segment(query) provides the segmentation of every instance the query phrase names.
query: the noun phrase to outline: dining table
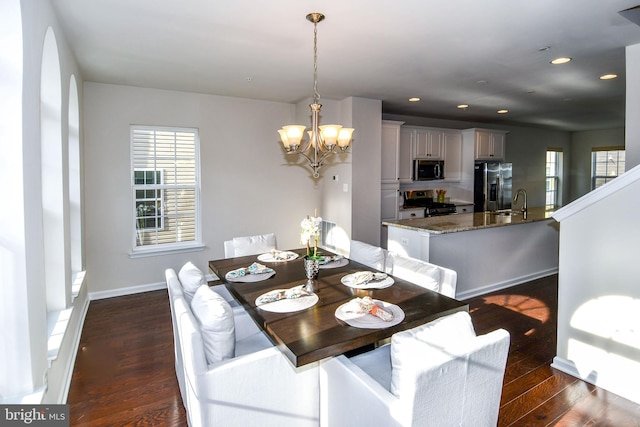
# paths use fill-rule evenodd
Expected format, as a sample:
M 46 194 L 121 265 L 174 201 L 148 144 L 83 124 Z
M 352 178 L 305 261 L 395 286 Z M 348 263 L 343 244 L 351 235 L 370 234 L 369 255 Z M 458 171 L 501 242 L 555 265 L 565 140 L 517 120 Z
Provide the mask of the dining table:
M 326 268 L 321 268 L 314 282 L 313 297 L 307 297 L 310 306 L 301 309 L 294 306 L 295 311 L 269 310 L 267 305 L 258 305 L 256 300 L 265 294 L 279 290 L 286 290 L 306 284 L 307 280 L 302 257 L 307 253 L 305 248 L 286 251 L 295 254 L 295 259 L 270 262 L 258 260 L 258 255 L 243 256 L 209 261 L 209 267 L 235 298 L 294 366 L 299 367 L 331 357 L 369 347 L 390 337 L 395 333 L 422 325 L 438 318 L 459 311 L 468 311 L 468 304 L 448 297 L 426 288 L 390 275 L 384 288 L 362 288 L 345 285 L 345 277 L 350 277 L 359 272 L 379 272 L 375 269 L 346 258 Z M 387 323 L 378 319 L 363 317 L 367 322 L 360 324 L 344 317 L 344 305 L 357 298 L 363 298 L 368 296 L 389 311 L 394 311 L 395 321 Z M 275 271 L 263 280 L 241 282 L 229 280 L 226 275 L 249 266 L 256 262 Z M 324 250 L 325 256 L 335 256 L 335 254 Z

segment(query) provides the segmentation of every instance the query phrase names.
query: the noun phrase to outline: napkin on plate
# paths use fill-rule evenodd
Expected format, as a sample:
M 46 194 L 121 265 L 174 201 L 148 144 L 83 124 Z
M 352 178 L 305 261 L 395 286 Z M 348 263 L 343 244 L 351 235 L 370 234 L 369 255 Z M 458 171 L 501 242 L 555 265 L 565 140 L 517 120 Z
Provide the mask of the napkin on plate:
M 288 260 L 296 256 L 294 255 L 296 254 L 286 251 L 282 251 L 275 249 L 271 249 L 270 253 L 275 260 Z
M 339 261 L 344 258 L 342 255 L 337 255 L 333 256 L 324 256 L 322 261 L 319 262 L 320 265 L 324 265 L 329 263 L 331 262 L 335 262 Z
M 393 314 L 375 303 L 368 295 L 362 298 L 355 298 L 343 306 L 343 311 L 347 313 L 364 314 L 368 313 L 377 317 L 384 321 L 389 322 L 393 320 Z
M 277 301 L 284 299 L 293 299 L 311 295 L 311 293 L 307 292 L 304 288 L 305 285 L 301 285 L 285 290 L 275 290 L 264 294 L 259 297 L 256 301 L 256 305 L 261 305 Z
M 385 273 L 376 273 L 368 271 L 358 271 L 360 272 L 353 273 L 352 284 L 356 286 L 360 286 L 365 285 L 373 281 L 380 281 L 385 279 L 389 276 Z
M 231 278 L 235 278 L 242 277 L 248 274 L 259 274 L 270 273 L 274 271 L 274 270 L 260 263 L 254 262 L 249 267 L 245 268 L 241 268 L 231 271 L 227 273 L 227 277 Z

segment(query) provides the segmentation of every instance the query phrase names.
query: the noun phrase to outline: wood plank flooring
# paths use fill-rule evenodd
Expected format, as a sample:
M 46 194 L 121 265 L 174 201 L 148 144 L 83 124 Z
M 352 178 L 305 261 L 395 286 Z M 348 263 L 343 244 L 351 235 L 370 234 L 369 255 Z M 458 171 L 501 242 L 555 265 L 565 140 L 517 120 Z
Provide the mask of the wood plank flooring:
M 68 397 L 72 426 L 186 426 L 186 419 L 175 375 L 173 341 L 167 291 L 155 291 L 91 302 L 85 322 Z M 506 328 L 511 334 L 511 346 L 506 369 L 498 426 L 583 426 L 640 427 L 640 405 L 634 403 L 549 367 L 556 347 L 557 275 L 468 300 L 477 334 L 485 333 L 498 328 Z

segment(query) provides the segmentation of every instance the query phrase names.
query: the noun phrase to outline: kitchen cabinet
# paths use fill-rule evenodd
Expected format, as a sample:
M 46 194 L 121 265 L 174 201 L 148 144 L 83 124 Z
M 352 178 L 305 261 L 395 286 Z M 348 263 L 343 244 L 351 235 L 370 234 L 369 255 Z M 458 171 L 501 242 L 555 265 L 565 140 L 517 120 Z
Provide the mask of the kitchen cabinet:
M 481 129 L 475 129 L 474 134 L 475 160 L 491 160 L 502 161 L 505 157 L 505 149 L 506 131 L 500 131 Z
M 419 159 L 442 160 L 444 152 L 443 147 L 443 131 L 441 130 L 424 128 L 416 128 L 414 134 L 414 158 Z
M 444 181 L 453 182 L 460 182 L 462 179 L 462 172 L 463 168 L 462 161 L 462 135 L 460 131 L 443 131 L 444 161 Z
M 463 213 L 474 213 L 474 206 L 473 204 L 470 204 L 466 205 L 456 205 L 456 213 L 460 214 Z
M 400 197 L 399 184 L 384 184 L 384 182 L 381 186 L 381 218 L 384 222 L 384 220 L 394 219 L 398 219 L 399 205 L 400 201 Z
M 398 219 L 399 219 L 425 218 L 425 208 L 420 208 L 418 209 L 404 209 L 399 211 Z
M 400 131 L 400 136 L 398 160 L 399 168 L 399 179 L 400 183 L 411 183 L 413 179 L 412 175 L 413 167 L 413 143 L 412 141 L 414 132 L 413 130 L 402 127 Z
M 399 163 L 400 141 L 400 133 L 402 122 L 388 121 L 382 121 L 381 138 L 381 183 L 397 183 L 399 179 Z

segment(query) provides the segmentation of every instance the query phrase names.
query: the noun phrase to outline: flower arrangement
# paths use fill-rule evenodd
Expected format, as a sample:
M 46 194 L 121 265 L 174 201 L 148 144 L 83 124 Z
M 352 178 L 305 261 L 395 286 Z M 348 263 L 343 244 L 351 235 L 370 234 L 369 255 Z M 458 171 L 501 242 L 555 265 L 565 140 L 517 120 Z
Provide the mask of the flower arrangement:
M 320 226 L 323 218 L 316 216 L 312 217 L 308 216 L 301 221 L 301 232 L 300 243 L 306 245 L 307 253 L 306 257 L 315 260 L 320 260 L 321 258 L 318 252 L 318 242 L 320 231 Z

